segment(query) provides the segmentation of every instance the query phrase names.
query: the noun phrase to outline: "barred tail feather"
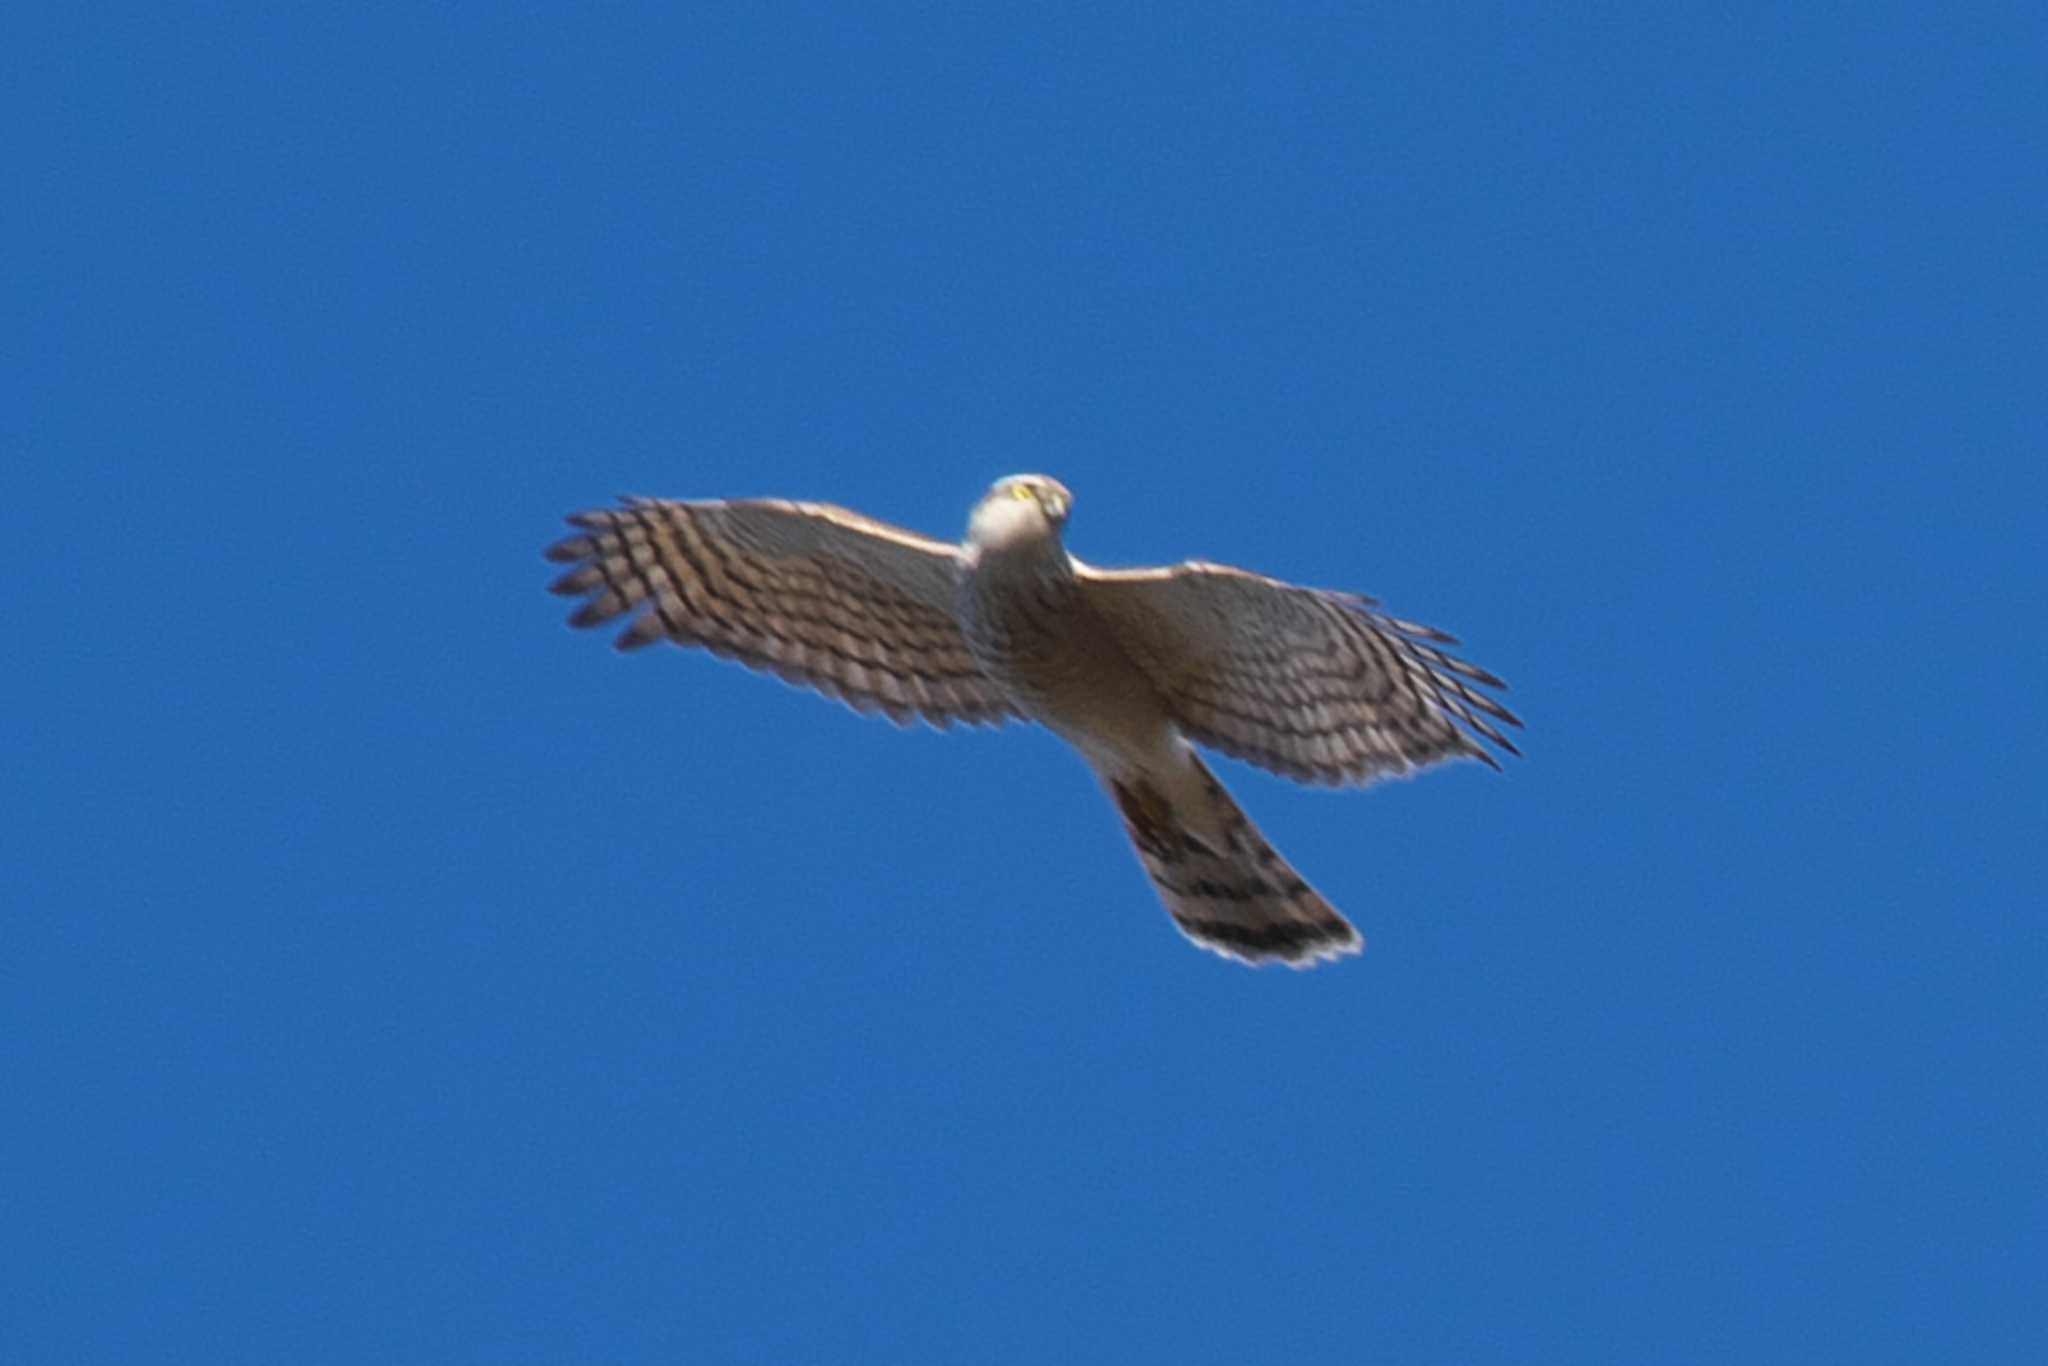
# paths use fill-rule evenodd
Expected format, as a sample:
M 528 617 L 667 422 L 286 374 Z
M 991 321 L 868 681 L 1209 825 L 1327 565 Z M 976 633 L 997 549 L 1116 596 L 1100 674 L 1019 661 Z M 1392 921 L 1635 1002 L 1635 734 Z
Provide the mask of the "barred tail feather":
M 1140 859 L 1175 925 L 1197 945 L 1253 966 L 1276 960 L 1300 969 L 1360 951 L 1363 942 L 1354 927 L 1336 911 L 1271 847 L 1200 759 L 1189 752 L 1183 756 L 1193 767 L 1193 781 L 1168 785 L 1142 770 L 1104 771 L 1102 777 L 1118 807 Z

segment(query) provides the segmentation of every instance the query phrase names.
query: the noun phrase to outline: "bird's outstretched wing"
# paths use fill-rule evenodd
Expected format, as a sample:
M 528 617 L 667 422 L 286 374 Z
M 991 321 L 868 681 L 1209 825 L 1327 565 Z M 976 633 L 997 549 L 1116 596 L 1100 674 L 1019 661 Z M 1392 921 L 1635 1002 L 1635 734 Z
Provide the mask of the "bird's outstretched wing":
M 1085 602 L 1109 624 L 1137 665 L 1160 691 L 1180 726 L 1192 739 L 1291 778 L 1317 783 L 1362 783 L 1462 755 L 1500 766 L 1482 739 L 1509 753 L 1519 752 L 1493 722 L 1519 727 L 1520 720 L 1482 689 L 1505 687 L 1498 678 L 1438 648 L 1456 641 L 1441 632 L 1382 614 L 1370 598 L 1297 586 L 1219 565 L 1191 562 L 1164 568 L 1129 570 L 1082 569 Z
M 548 548 L 547 558 L 573 565 L 551 587 L 556 594 L 589 597 L 569 621 L 582 628 L 636 613 L 616 643 L 631 650 L 664 639 L 704 648 L 905 723 L 918 716 L 936 725 L 999 722 L 1015 714 L 1002 689 L 983 674 L 967 648 L 954 614 L 954 548 L 834 506 L 773 500 L 683 502 L 633 498 L 620 507 L 577 513 L 567 519 L 582 531 Z

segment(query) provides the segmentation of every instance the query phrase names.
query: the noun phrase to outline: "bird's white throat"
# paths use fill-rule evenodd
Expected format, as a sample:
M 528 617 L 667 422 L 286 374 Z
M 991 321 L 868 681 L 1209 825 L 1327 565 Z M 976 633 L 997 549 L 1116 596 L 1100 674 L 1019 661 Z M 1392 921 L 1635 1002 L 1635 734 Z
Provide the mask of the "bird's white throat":
M 1052 533 L 1052 528 L 1036 499 L 1014 497 L 1003 494 L 993 494 L 979 501 L 971 514 L 967 540 L 974 548 L 1001 553 L 1021 549 L 1044 542 Z

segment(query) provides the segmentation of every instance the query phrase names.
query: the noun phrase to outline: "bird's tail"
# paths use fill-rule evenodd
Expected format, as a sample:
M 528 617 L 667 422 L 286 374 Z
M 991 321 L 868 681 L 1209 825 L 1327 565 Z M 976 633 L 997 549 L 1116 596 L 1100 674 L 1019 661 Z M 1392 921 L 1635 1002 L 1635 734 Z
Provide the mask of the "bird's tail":
M 1299 968 L 1360 951 L 1362 938 L 1269 844 L 1197 756 L 1181 754 L 1193 771 L 1177 782 L 1134 768 L 1100 774 L 1118 807 L 1140 859 L 1177 927 L 1195 943 L 1230 958 L 1255 965 L 1277 960 Z

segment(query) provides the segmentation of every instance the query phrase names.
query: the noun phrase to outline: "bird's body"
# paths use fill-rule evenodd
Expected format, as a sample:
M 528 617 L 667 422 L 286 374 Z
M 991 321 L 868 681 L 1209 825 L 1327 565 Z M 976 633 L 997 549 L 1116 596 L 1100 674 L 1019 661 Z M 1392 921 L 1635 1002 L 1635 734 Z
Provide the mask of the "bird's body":
M 980 543 L 971 525 L 969 539 L 957 556 L 957 612 L 967 645 L 985 674 L 1000 681 L 1019 713 L 1048 727 L 1091 757 L 1122 751 L 1148 755 L 1171 735 L 1170 719 L 1135 663 L 1123 651 L 1110 624 L 1092 612 L 1077 566 L 1055 535 L 1044 534 L 1000 542 Z
M 644 608 L 618 642 L 627 649 L 665 638 L 706 647 L 904 722 L 1037 720 L 1077 748 L 1110 793 L 1147 872 L 1177 925 L 1196 942 L 1241 961 L 1307 964 L 1358 949 L 1359 935 L 1265 842 L 1192 748 L 1191 738 L 1305 781 L 1360 782 L 1463 754 L 1496 763 L 1478 738 L 1514 750 L 1487 718 L 1520 724 L 1479 687 L 1500 687 L 1498 679 L 1435 648 L 1449 637 L 1375 612 L 1368 599 L 1307 589 L 1199 562 L 1161 570 L 1099 571 L 1072 558 L 1060 538 L 1072 497 L 1045 476 L 1015 476 L 998 482 L 974 509 L 965 543 L 950 547 L 831 506 L 767 501 L 686 503 L 643 500 L 570 518 L 587 532 L 555 545 L 549 557 L 577 565 L 556 581 L 556 592 L 593 595 L 571 621 L 588 626 Z

